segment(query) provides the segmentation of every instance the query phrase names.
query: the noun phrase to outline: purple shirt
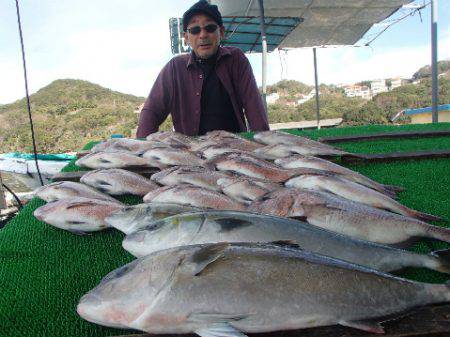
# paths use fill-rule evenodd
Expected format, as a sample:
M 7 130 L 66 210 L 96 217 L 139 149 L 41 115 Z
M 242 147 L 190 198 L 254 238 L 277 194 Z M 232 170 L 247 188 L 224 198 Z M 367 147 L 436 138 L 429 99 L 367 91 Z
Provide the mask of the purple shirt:
M 161 71 L 153 86 L 141 112 L 137 134 L 137 138 L 143 138 L 152 133 L 158 131 L 159 125 L 163 123 L 169 113 L 171 113 L 175 131 L 191 136 L 197 135 L 199 131 L 201 111 L 201 94 L 203 82 L 203 72 L 195 62 L 192 54 L 185 54 L 172 58 Z M 217 75 L 230 97 L 241 131 L 247 131 L 244 114 L 252 131 L 260 131 L 269 130 L 268 119 L 249 61 L 240 49 L 233 47 L 219 47 L 217 58 L 216 71 Z

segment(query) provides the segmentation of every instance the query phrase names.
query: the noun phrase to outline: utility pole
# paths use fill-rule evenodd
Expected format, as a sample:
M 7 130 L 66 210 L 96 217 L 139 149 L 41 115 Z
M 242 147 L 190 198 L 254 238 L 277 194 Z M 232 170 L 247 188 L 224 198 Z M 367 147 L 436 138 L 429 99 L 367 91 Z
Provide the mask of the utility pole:
M 432 60 L 431 65 L 432 75 L 432 123 L 438 123 L 438 99 L 439 101 L 438 92 L 438 69 L 437 64 L 438 60 L 437 49 L 437 14 L 438 0 L 431 0 L 431 31 L 432 53 Z

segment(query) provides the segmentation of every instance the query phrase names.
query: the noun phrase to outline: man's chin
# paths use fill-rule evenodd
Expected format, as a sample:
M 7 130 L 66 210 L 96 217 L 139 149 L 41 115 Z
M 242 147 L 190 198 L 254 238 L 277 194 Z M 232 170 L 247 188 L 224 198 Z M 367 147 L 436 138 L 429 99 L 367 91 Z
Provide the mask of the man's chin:
M 204 59 L 207 59 L 215 55 L 217 51 L 217 48 L 216 50 L 210 49 L 206 50 L 197 50 L 196 53 L 197 57 Z

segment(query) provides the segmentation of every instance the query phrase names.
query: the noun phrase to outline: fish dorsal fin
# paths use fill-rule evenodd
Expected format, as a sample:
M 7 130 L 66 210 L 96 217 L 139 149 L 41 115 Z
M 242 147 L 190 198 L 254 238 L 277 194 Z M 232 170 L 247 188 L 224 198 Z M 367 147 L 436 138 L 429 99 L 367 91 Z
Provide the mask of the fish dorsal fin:
M 244 334 L 232 326 L 231 326 L 230 322 L 234 322 L 239 321 L 248 317 L 248 315 L 244 315 L 212 313 L 213 314 L 205 313 L 195 313 L 188 316 L 188 321 L 203 326 L 203 327 L 195 330 L 194 332 L 202 337 L 248 337 Z
M 337 323 L 343 326 L 349 327 L 361 330 L 372 333 L 377 333 L 382 334 L 385 332 L 383 327 L 378 322 L 374 322 L 368 321 L 361 320 L 357 321 L 340 321 Z
M 224 243 L 215 244 L 211 244 L 201 247 L 193 254 L 185 259 L 180 267 L 183 272 L 188 273 L 194 276 L 199 276 L 202 271 L 209 265 L 213 263 L 222 256 L 225 249 L 229 247 L 229 243 L 224 242 Z
M 276 240 L 278 241 L 274 241 L 270 242 L 270 244 L 279 246 L 284 247 L 299 249 L 301 249 L 301 248 L 296 241 L 292 240 Z

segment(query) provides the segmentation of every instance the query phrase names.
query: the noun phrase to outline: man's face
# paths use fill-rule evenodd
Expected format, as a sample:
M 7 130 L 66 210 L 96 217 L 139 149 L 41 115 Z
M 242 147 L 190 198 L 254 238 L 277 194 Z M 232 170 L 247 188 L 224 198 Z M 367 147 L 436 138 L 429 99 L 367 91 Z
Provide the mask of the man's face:
M 210 33 L 206 31 L 204 27 L 210 25 L 214 25 L 218 26 L 216 22 L 208 16 L 203 14 L 197 14 L 192 17 L 187 27 L 188 30 L 184 34 L 185 39 L 193 50 L 197 57 L 205 59 L 209 58 L 216 54 L 221 40 L 224 36 L 224 27 L 218 27 L 215 31 Z M 196 35 L 191 33 L 190 29 L 194 27 L 201 27 L 200 33 Z

